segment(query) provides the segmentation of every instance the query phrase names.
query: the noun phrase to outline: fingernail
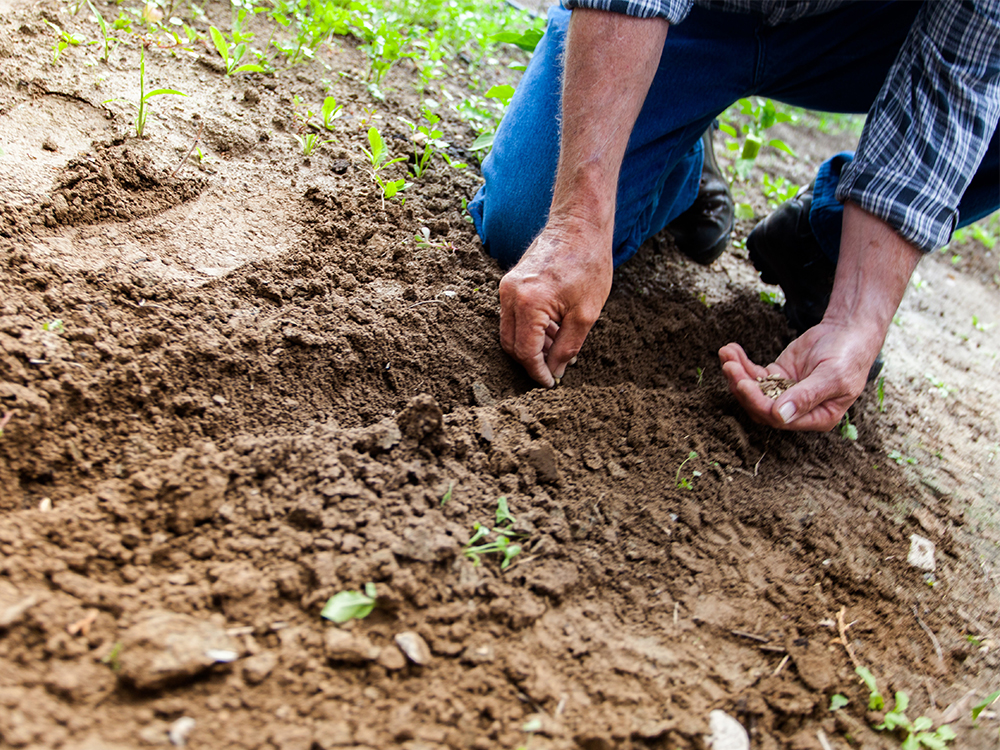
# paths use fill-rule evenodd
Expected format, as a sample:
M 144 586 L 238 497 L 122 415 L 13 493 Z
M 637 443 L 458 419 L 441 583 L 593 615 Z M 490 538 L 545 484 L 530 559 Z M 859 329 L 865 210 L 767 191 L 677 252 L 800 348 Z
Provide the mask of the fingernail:
M 792 420 L 796 413 L 796 408 L 794 403 L 789 401 L 784 403 L 778 408 L 778 412 L 782 419 L 786 424 Z

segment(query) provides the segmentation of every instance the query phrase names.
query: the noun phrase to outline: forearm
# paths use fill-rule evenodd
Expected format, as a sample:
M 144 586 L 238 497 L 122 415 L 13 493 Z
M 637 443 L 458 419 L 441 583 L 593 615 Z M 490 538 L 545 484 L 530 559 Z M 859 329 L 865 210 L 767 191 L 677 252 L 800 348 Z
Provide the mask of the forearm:
M 583 220 L 603 231 L 613 227 L 618 175 L 630 135 L 656 71 L 668 29 L 668 23 L 661 19 L 640 19 L 600 10 L 578 9 L 572 15 L 565 57 L 563 87 L 561 149 L 549 221 Z
M 923 253 L 905 240 L 886 223 L 851 203 L 846 203 L 844 213 L 842 239 L 833 290 L 824 321 L 857 329 L 866 329 L 880 347 L 912 274 Z

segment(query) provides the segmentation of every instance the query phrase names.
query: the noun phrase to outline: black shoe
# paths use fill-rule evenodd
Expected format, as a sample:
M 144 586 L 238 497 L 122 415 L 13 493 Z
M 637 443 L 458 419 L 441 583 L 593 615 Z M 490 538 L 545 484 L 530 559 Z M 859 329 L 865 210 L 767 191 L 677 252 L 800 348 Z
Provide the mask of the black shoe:
M 799 335 L 820 322 L 828 306 L 834 282 L 836 266 L 823 252 L 809 224 L 809 216 L 813 195 L 812 183 L 781 206 L 753 229 L 746 242 L 750 258 L 765 283 L 779 285 L 785 294 L 784 312 L 790 326 Z M 885 364 L 881 351 L 868 372 L 868 382 L 875 380 Z
M 734 222 L 734 203 L 726 181 L 715 158 L 712 141 L 713 127 L 709 127 L 702 136 L 704 151 L 704 164 L 698 194 L 693 204 L 666 227 L 682 253 L 699 264 L 708 265 L 717 259 L 728 247 Z

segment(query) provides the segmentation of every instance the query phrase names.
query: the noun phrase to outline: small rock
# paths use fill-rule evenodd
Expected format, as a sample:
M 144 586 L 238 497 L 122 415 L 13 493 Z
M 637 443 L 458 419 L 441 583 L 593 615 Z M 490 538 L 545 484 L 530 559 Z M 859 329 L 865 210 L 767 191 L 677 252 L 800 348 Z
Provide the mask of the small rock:
M 150 611 L 123 634 L 119 659 L 121 664 L 120 677 L 142 690 L 157 689 L 189 680 L 220 662 L 219 656 L 224 655 L 223 661 L 229 660 L 229 655 L 239 653 L 239 646 L 224 630 L 209 622 L 188 615 L 164 611 Z
M 557 484 L 559 478 L 559 473 L 555 451 L 550 443 L 544 440 L 538 440 L 531 443 L 526 452 L 526 460 L 536 469 L 538 481 Z
M 196 725 L 195 719 L 187 716 L 182 716 L 172 723 L 168 731 L 168 737 L 171 744 L 180 747 L 185 746 L 189 735 Z
M 44 150 L 52 152 L 58 152 L 59 150 L 58 146 L 52 138 L 51 136 L 47 136 L 42 142 L 41 147 Z
M 409 401 L 407 405 L 397 417 L 397 422 L 404 435 L 421 440 L 441 430 L 443 422 L 443 412 L 433 397 L 427 394 L 420 394 Z
M 242 661 L 243 676 L 247 684 L 256 685 L 264 681 L 270 674 L 277 664 L 278 660 L 277 655 L 271 651 L 263 651 Z
M 496 403 L 495 399 L 486 385 L 480 382 L 474 382 L 471 387 L 474 400 L 477 406 L 492 406 Z
M 400 650 L 393 644 L 382 649 L 379 654 L 377 661 L 379 665 L 390 671 L 398 671 L 403 669 L 406 665 L 406 659 Z
M 709 728 L 711 733 L 707 739 L 707 746 L 713 750 L 750 750 L 750 742 L 747 732 L 737 720 L 720 710 L 712 710 L 709 715 Z
M 462 652 L 461 659 L 464 662 L 478 665 L 481 664 L 492 663 L 495 659 L 495 649 L 493 645 L 488 643 L 475 646 L 470 645 Z
M 327 656 L 331 661 L 358 664 L 376 660 L 380 652 L 366 636 L 349 632 L 338 628 L 330 628 L 325 634 L 325 644 Z
M 911 534 L 910 539 L 911 544 L 907 559 L 909 564 L 922 570 L 931 571 L 935 570 L 935 544 L 928 539 L 916 534 Z
M 431 654 L 429 646 L 423 638 L 415 632 L 411 631 L 406 631 L 396 635 L 394 639 L 400 650 L 414 663 L 421 666 L 427 665 L 431 659 Z

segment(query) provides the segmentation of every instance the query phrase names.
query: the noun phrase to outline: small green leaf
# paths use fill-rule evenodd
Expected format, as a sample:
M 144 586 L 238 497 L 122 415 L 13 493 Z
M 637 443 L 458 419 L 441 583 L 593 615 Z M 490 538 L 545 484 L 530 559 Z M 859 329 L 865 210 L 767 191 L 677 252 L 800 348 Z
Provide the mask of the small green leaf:
M 376 602 L 374 597 L 355 591 L 344 591 L 336 594 L 328 600 L 320 614 L 324 618 L 339 624 L 354 619 L 362 619 L 370 614 L 375 606 Z
M 514 44 L 526 52 L 533 52 L 544 33 L 536 29 L 528 29 L 522 34 L 515 32 L 501 32 L 493 35 L 492 39 L 497 42 Z
M 829 711 L 836 711 L 848 705 L 849 699 L 841 694 L 835 694 L 831 697 Z
M 171 89 L 157 89 L 147 93 L 141 100 L 146 101 L 154 96 L 163 95 L 175 95 L 188 97 L 188 95 L 179 91 Z
M 514 87 L 507 84 L 501 84 L 493 86 L 485 92 L 485 97 L 490 98 L 494 98 L 500 100 L 505 107 L 508 104 L 515 92 Z
M 912 731 L 917 732 L 923 732 L 932 728 L 933 726 L 933 722 L 929 717 L 921 716 L 913 721 Z
M 510 512 L 508 502 L 506 496 L 502 496 L 498 499 L 498 503 L 495 515 L 497 525 L 508 524 L 512 524 L 516 522 L 516 520 Z
M 265 68 L 258 64 L 246 64 L 238 67 L 233 71 L 234 73 L 245 72 L 264 72 Z
M 936 736 L 945 741 L 951 741 L 957 739 L 957 735 L 948 724 L 946 724 L 939 727 L 936 731 Z
M 491 148 L 495 137 L 495 133 L 491 132 L 489 133 L 484 133 L 479 135 L 473 143 L 470 150 L 475 151 Z
M 384 140 L 376 128 L 373 125 L 368 131 L 368 139 L 372 149 L 371 153 L 374 164 L 380 165 L 384 158 L 386 150 Z
M 229 56 L 228 45 L 222 33 L 215 26 L 210 26 L 209 31 L 215 47 L 228 67 Z
M 719 123 L 719 129 L 723 132 L 733 137 L 737 137 L 737 131 L 730 125 L 726 123 Z
M 788 154 L 793 157 L 797 157 L 796 153 L 786 144 L 782 141 L 778 139 L 771 139 L 767 144 L 772 147 L 782 151 Z
M 735 205 L 735 215 L 737 219 L 744 220 L 752 220 L 755 215 L 753 207 L 750 203 L 740 202 Z
M 981 712 L 994 702 L 1000 697 L 1000 690 L 997 690 L 989 695 L 980 703 L 973 707 L 972 712 L 972 720 L 976 721 Z

